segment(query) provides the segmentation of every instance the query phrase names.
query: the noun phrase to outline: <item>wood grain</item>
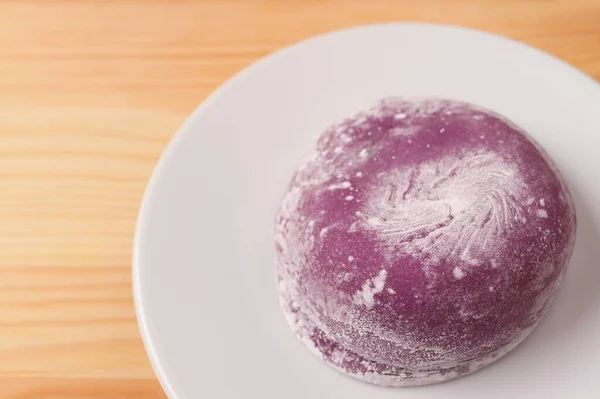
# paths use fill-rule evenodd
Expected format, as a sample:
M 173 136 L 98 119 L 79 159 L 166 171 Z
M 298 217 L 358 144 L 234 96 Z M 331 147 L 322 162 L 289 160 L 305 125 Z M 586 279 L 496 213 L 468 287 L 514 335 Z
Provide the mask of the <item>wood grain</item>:
M 600 80 L 600 1 L 536 0 L 313 1 L 38 1 L 0 2 L 0 398 L 106 398 L 151 399 L 164 397 L 149 365 L 137 329 L 130 287 L 132 233 L 143 190 L 159 154 L 188 113 L 223 81 L 258 58 L 281 47 L 315 34 L 365 23 L 412 20 L 458 24 L 498 33 L 527 42 L 562 58 Z

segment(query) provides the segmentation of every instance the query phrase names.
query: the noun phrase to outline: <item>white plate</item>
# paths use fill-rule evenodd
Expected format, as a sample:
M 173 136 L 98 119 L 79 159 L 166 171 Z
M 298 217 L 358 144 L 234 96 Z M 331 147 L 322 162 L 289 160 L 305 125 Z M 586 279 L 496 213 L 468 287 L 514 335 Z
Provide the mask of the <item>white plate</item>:
M 392 24 L 357 28 L 329 34 L 305 41 L 265 58 L 237 75 L 208 98 L 188 119 L 166 151 L 151 180 L 139 217 L 134 255 L 134 283 L 139 322 L 150 358 L 170 398 L 185 399 L 208 398 L 320 399 L 441 398 L 600 398 L 600 156 L 600 85 L 576 69 L 551 56 L 514 41 L 467 29 L 419 24 Z M 578 239 L 570 270 L 554 306 L 536 331 L 510 355 L 480 372 L 447 383 L 417 388 L 379 388 L 341 375 L 308 352 L 288 328 L 278 304 L 275 279 L 272 231 L 275 210 L 293 169 L 301 157 L 308 152 L 316 135 L 330 124 L 389 95 L 435 95 L 469 101 L 504 114 L 531 133 L 556 161 L 575 194 L 579 224 Z

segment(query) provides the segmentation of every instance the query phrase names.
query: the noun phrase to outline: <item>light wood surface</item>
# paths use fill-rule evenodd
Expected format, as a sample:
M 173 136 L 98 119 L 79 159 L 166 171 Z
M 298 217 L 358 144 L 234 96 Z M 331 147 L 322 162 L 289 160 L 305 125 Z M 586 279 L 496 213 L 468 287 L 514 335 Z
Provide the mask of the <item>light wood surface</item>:
M 0 398 L 106 398 L 151 399 L 164 397 L 147 359 L 136 324 L 130 285 L 132 234 L 143 190 L 159 155 L 184 118 L 220 83 L 253 61 L 281 47 L 318 33 L 361 24 L 388 21 L 416 20 L 457 24 L 503 34 L 526 42 L 559 56 L 599 80 L 600 76 L 600 0 L 566 0 L 308 1 L 36 1 L 0 2 Z

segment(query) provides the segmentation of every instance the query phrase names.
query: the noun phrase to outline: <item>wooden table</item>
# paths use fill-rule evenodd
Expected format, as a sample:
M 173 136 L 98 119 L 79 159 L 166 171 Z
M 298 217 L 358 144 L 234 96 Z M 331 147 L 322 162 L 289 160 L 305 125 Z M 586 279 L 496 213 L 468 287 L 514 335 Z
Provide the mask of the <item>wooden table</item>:
M 416 20 L 457 24 L 503 34 L 549 51 L 600 80 L 600 0 L 559 0 L 315 1 L 51 1 L 0 1 L 0 398 L 106 398 L 147 399 L 164 397 L 145 354 L 136 323 L 130 286 L 132 234 L 143 190 L 159 155 L 182 121 L 208 94 L 230 76 L 257 59 L 288 44 L 319 33 L 360 24 L 388 21 Z

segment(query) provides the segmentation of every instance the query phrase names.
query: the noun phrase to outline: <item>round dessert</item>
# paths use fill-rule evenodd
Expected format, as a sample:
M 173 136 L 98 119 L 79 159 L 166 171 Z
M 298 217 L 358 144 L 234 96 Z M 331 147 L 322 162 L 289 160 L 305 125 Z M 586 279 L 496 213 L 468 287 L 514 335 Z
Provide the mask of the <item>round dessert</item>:
M 336 369 L 359 379 L 385 386 L 423 385 L 443 381 L 474 372 L 509 352 L 529 334 L 547 310 L 561 280 L 573 249 L 576 226 L 575 212 L 571 196 L 551 160 L 519 127 L 493 112 L 462 102 L 438 99 L 411 100 L 391 98 L 326 130 L 318 140 L 314 153 L 297 169 L 285 194 L 276 219 L 275 240 L 281 304 L 293 330 L 310 349 Z

